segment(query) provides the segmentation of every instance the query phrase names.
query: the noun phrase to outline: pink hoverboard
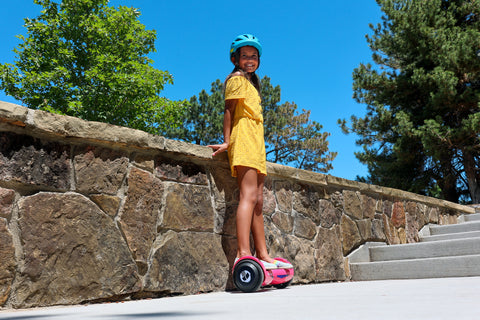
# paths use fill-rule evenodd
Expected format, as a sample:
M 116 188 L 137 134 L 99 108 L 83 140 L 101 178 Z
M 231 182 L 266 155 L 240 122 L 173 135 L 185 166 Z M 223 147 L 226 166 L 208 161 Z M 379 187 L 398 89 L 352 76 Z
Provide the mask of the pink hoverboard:
M 294 268 L 284 269 L 271 269 L 267 270 L 261 262 L 260 260 L 252 256 L 246 256 L 239 259 L 235 264 L 233 268 L 233 280 L 236 288 L 244 292 L 253 292 L 257 290 L 262 286 L 267 286 L 271 285 L 279 289 L 287 287 L 292 281 L 294 274 Z M 282 261 L 287 263 L 291 263 L 287 260 L 282 258 L 275 258 L 275 260 Z

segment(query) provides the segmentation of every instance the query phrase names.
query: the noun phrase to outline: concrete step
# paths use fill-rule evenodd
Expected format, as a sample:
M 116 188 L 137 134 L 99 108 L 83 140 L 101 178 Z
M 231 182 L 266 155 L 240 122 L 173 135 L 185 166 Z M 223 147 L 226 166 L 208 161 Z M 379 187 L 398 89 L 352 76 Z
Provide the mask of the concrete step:
M 468 222 L 450 225 L 431 225 L 429 226 L 430 230 L 430 235 L 437 235 L 457 233 L 466 232 L 480 231 L 480 221 L 471 221 L 473 222 Z
M 480 237 L 480 231 L 474 231 L 470 232 L 456 233 L 449 234 L 445 234 L 430 236 L 420 236 L 420 242 L 426 242 L 437 241 L 450 240 L 467 238 L 471 238 Z
M 467 222 L 472 221 L 480 221 L 480 213 L 475 213 L 477 214 L 466 214 L 459 217 L 459 223 Z
M 442 257 L 420 259 L 413 259 L 375 262 L 370 262 L 350 263 L 350 269 L 353 281 L 375 280 L 398 279 L 413 279 L 430 278 L 453 277 L 459 277 L 480 276 L 480 255 L 470 255 L 466 256 Z
M 356 250 L 349 256 L 350 269 L 352 280 L 414 279 L 425 278 L 480 276 L 480 213 L 461 216 L 456 225 L 426 225 L 419 233 L 420 242 L 416 243 L 397 245 L 388 245 L 381 243 L 367 243 Z
M 438 241 L 397 245 L 387 245 L 372 247 L 369 249 L 370 259 L 371 262 L 382 261 L 429 258 L 451 256 L 456 256 L 480 254 L 480 237 L 475 238 L 470 238 Z

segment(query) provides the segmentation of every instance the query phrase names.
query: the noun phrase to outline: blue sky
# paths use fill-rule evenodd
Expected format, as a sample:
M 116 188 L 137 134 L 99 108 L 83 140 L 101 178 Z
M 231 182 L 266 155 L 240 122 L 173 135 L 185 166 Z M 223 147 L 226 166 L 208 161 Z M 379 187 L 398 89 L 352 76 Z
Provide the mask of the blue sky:
M 228 55 L 229 46 L 235 36 L 242 33 L 251 33 L 259 38 L 263 46 L 261 65 L 258 73 L 260 77 L 269 76 L 273 85 L 281 85 L 282 102 L 295 102 L 299 109 L 311 110 L 311 119 L 323 125 L 323 131 L 331 133 L 329 140 L 329 150 L 338 152 L 331 175 L 353 180 L 357 175 L 364 176 L 368 171 L 353 155 L 361 148 L 355 145 L 356 135 L 344 135 L 336 123 L 339 118 L 349 118 L 353 114 L 361 117 L 365 112 L 365 106 L 357 103 L 352 99 L 352 72 L 359 64 L 371 62 L 371 52 L 365 39 L 365 34 L 371 34 L 369 23 L 378 24 L 382 15 L 375 0 L 311 1 L 304 0 L 290 1 L 283 0 L 267 1 L 209 1 L 187 0 L 183 1 L 161 0 L 112 0 L 111 5 L 123 5 L 137 7 L 141 13 L 140 20 L 146 27 L 157 31 L 156 52 L 150 55 L 157 69 L 169 71 L 174 77 L 175 84 L 166 87 L 162 94 L 171 100 L 182 100 L 198 94 L 202 89 L 209 90 L 212 82 L 218 79 L 223 80 L 232 68 Z M 23 18 L 38 16 L 41 8 L 29 0 L 11 1 L 2 1 L 0 15 L 0 63 L 14 63 L 15 56 L 12 50 L 20 41 L 14 36 L 25 33 Z M 13 99 L 0 92 L 0 100 L 16 103 Z

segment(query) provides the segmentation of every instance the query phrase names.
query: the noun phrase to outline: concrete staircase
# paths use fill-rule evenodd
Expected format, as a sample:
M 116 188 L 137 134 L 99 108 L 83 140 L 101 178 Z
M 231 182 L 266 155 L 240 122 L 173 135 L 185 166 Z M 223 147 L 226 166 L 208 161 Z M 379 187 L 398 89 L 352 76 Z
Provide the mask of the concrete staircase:
M 457 225 L 427 225 L 419 232 L 420 242 L 416 243 L 399 245 L 386 245 L 382 243 L 369 242 L 359 248 L 349 255 L 350 272 L 353 281 L 370 280 L 403 279 L 480 276 L 480 213 L 461 216 Z

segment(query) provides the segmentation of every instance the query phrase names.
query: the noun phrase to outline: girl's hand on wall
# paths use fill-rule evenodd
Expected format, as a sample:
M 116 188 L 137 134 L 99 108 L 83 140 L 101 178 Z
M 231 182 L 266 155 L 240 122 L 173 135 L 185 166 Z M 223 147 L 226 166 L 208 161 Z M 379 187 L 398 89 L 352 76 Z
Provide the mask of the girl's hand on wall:
M 212 154 L 212 156 L 215 156 L 219 154 L 220 153 L 224 152 L 228 150 L 228 143 L 222 143 L 224 144 L 210 145 L 207 146 L 211 148 L 215 151 Z

